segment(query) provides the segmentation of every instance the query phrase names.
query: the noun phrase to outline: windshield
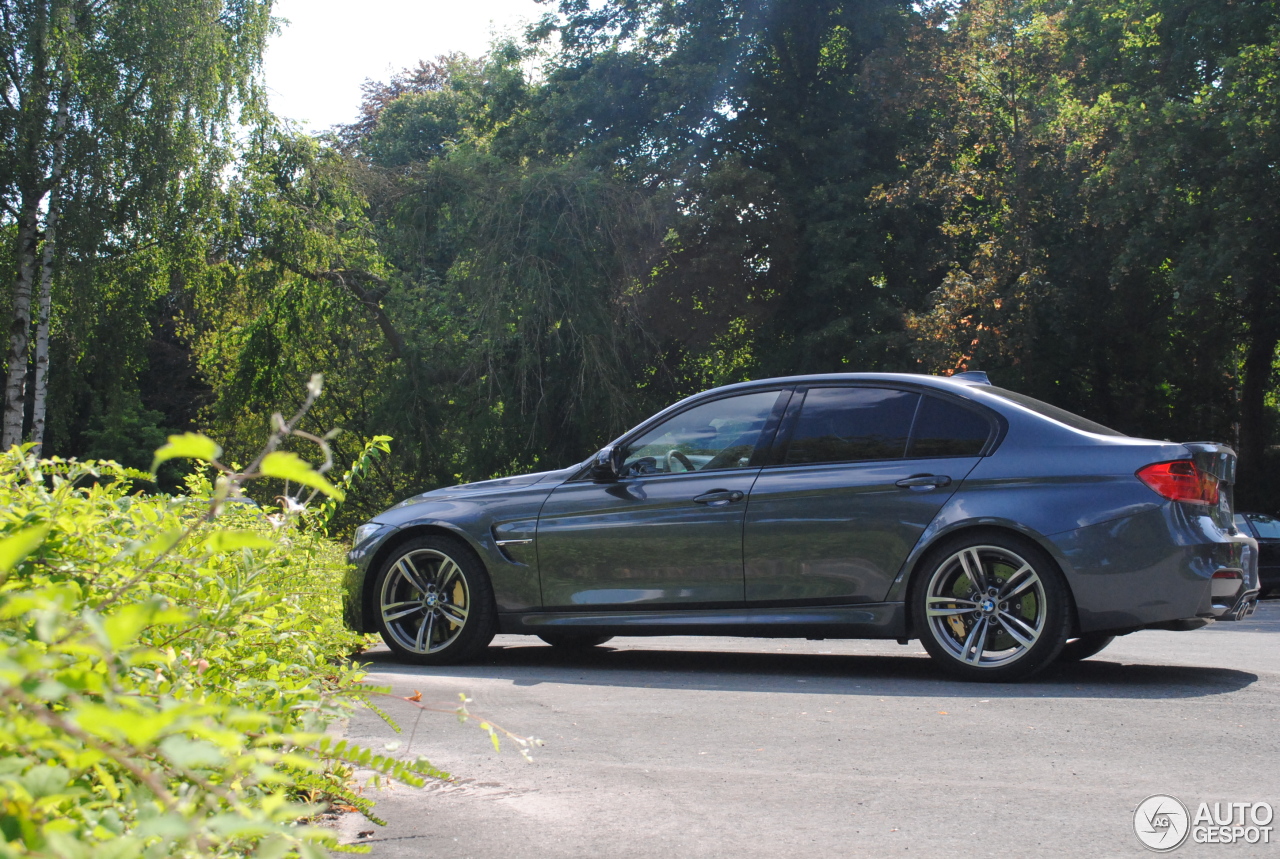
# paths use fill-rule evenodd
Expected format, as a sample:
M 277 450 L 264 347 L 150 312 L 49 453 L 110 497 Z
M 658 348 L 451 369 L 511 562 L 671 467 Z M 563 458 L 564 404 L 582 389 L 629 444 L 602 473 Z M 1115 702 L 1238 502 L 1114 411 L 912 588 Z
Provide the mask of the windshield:
M 1260 539 L 1280 539 L 1280 521 L 1274 517 L 1264 514 L 1244 514 L 1253 524 L 1257 534 Z
M 1124 436 L 1124 434 L 1098 423 L 1094 422 L 1052 405 L 1028 396 L 993 386 L 981 386 L 981 390 L 992 393 L 1077 430 L 1096 434 L 1114 436 Z

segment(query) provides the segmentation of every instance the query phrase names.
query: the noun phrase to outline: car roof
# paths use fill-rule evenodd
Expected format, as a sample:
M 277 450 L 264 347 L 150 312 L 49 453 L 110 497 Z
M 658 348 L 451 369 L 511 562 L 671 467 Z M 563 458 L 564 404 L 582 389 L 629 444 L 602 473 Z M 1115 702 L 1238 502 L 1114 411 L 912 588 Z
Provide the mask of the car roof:
M 972 379 L 957 379 L 952 376 L 937 376 L 920 373 L 807 373 L 802 375 L 788 376 L 773 376 L 767 379 L 754 379 L 721 386 L 718 390 L 732 388 L 743 388 L 749 385 L 793 384 L 813 383 L 817 381 L 904 381 L 911 384 L 940 384 L 944 387 L 959 385 L 966 388 L 982 384 Z
M 1133 438 L 1110 430 L 1105 434 L 1099 434 L 1083 428 L 1070 425 L 996 393 L 998 388 L 973 376 L 967 378 L 907 373 L 857 372 L 850 373 L 808 374 L 760 379 L 718 387 L 691 396 L 664 411 L 669 412 L 695 400 L 710 396 L 716 397 L 739 390 L 746 391 L 775 386 L 829 385 L 833 383 L 884 383 L 931 389 L 955 394 L 993 411 L 1006 421 L 1065 430 L 1076 436 L 1087 436 L 1096 442 L 1105 439 L 1122 443 L 1146 443 L 1151 440 Z
M 915 385 L 921 385 L 958 391 L 987 386 L 983 383 L 975 380 L 922 374 L 902 373 L 880 373 L 858 372 L 852 373 L 809 374 L 759 379 L 717 387 L 704 393 L 727 391 L 765 386 L 782 385 L 799 385 L 838 382 L 890 382 Z

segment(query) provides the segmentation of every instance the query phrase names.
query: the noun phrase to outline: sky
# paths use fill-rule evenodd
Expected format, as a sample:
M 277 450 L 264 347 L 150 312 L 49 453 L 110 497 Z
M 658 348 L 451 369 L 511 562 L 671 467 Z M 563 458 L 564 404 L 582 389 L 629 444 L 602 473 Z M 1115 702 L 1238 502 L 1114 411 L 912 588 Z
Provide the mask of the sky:
M 485 52 L 494 33 L 518 30 L 550 9 L 531 0 L 275 0 L 274 15 L 289 20 L 269 44 L 264 63 L 264 74 L 272 111 L 314 131 L 356 119 L 362 82 L 367 79 L 386 80 L 392 73 L 454 50 L 474 56 Z

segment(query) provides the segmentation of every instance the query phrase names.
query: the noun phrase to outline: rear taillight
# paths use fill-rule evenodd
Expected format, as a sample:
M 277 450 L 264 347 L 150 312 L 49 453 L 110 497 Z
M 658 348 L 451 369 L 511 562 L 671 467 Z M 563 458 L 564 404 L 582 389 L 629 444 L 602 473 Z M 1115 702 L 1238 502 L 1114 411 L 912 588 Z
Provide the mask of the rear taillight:
M 1151 464 L 1137 471 L 1136 475 L 1155 492 L 1170 500 L 1202 505 L 1217 505 L 1219 501 L 1219 485 L 1216 477 L 1197 468 L 1191 460 L 1175 460 L 1175 461 Z

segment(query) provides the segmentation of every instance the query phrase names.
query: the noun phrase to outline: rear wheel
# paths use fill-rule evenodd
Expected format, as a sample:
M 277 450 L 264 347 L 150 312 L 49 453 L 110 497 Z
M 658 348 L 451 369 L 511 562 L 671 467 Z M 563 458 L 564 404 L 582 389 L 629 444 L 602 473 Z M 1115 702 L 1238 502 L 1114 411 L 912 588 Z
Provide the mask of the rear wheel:
M 603 645 L 614 637 L 609 635 L 601 635 L 562 633 L 548 633 L 537 635 L 541 640 L 555 647 L 567 649 L 587 649 Z
M 1051 663 L 1062 648 L 1069 628 L 1069 595 L 1064 579 L 1051 558 L 1033 544 L 1008 534 L 962 536 L 938 547 L 923 566 L 912 597 L 915 627 L 926 650 L 946 672 L 957 679 L 1002 682 L 1026 679 Z
M 1081 661 L 1097 654 L 1115 640 L 1115 635 L 1099 634 L 1091 634 L 1068 640 L 1057 658 L 1059 662 L 1072 662 Z
M 450 664 L 476 658 L 488 646 L 496 632 L 496 612 L 491 585 L 483 564 L 463 543 L 447 537 L 429 536 L 411 540 L 398 547 L 381 569 L 375 583 L 378 600 L 378 627 L 384 641 L 391 650 L 408 661 L 423 664 Z

